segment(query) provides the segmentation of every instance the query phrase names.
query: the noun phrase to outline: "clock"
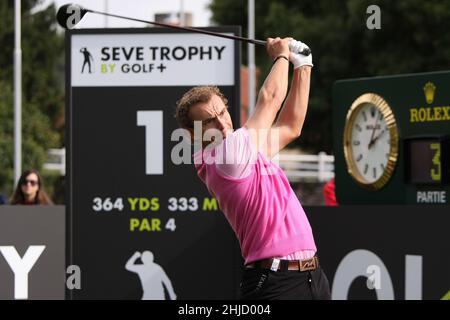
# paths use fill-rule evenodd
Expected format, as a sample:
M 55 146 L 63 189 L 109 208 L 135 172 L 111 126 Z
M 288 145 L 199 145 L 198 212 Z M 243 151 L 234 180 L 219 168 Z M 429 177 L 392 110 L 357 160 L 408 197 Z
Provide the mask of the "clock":
M 381 96 L 373 93 L 366 93 L 357 98 L 352 104 L 347 114 L 345 123 L 343 145 L 348 174 L 361 186 L 370 190 L 378 190 L 384 187 L 391 177 L 395 168 L 398 156 L 398 129 L 394 115 L 390 106 Z

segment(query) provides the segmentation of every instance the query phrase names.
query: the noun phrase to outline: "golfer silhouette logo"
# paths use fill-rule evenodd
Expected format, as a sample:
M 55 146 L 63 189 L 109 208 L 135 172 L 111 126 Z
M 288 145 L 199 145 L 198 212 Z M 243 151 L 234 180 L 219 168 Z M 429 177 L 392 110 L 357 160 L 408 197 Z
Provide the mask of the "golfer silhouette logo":
M 154 257 L 151 251 L 144 251 L 143 253 L 135 252 L 133 256 L 126 262 L 125 269 L 138 274 L 143 290 L 142 300 L 165 300 L 164 286 L 167 290 L 171 300 L 176 300 L 176 295 L 174 291 L 170 280 L 165 272 L 160 265 L 154 263 Z M 134 264 L 138 258 L 141 258 L 142 264 Z
M 88 48 L 84 47 L 80 49 L 80 51 L 83 55 L 84 56 L 84 60 L 81 72 L 84 73 L 84 69 L 87 64 L 89 72 L 90 73 L 92 73 L 91 68 L 91 61 L 93 61 L 93 58 L 91 54 L 87 49 Z

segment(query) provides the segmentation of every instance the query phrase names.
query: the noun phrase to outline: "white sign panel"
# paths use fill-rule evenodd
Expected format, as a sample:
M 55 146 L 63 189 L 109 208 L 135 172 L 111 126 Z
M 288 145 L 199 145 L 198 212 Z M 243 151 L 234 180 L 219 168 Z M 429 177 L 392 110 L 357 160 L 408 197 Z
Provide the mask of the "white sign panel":
M 71 83 L 73 87 L 98 86 L 106 87 L 119 86 L 179 86 L 208 85 L 227 86 L 234 85 L 234 49 L 235 44 L 233 40 L 192 33 L 167 33 L 163 34 L 115 34 L 71 35 Z

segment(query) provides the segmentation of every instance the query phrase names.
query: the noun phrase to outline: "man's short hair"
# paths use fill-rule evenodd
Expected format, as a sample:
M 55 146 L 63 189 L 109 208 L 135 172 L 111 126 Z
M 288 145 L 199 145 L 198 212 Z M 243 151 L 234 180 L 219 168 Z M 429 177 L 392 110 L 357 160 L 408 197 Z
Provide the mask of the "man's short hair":
M 215 95 L 222 99 L 223 103 L 227 106 L 228 101 L 224 95 L 220 91 L 218 87 L 214 86 L 198 86 L 200 87 L 195 87 L 186 92 L 176 104 L 175 117 L 180 127 L 185 129 L 194 127 L 193 122 L 189 117 L 189 112 L 191 107 L 199 103 L 206 103 Z

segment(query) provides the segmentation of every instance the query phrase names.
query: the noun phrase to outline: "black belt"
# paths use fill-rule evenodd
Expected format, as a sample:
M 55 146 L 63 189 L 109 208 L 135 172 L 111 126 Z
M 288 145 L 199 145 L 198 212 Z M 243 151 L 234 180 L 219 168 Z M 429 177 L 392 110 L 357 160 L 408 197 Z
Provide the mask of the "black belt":
M 314 270 L 319 268 L 319 260 L 317 256 L 314 256 L 313 258 L 302 260 L 282 260 L 273 258 L 260 260 L 256 261 L 245 266 L 246 268 L 263 269 L 270 269 L 274 271 L 285 271 L 290 270 L 303 271 L 307 271 Z

